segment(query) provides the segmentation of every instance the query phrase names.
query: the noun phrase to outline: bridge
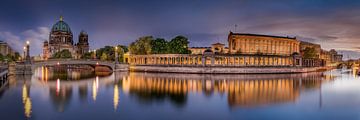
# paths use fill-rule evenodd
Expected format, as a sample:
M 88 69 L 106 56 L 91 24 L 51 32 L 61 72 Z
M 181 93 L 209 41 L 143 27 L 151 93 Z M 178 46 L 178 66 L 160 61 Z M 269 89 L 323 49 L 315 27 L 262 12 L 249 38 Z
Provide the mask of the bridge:
M 67 59 L 52 59 L 54 60 L 37 61 L 33 61 L 32 65 L 32 69 L 43 66 L 47 66 L 64 65 L 89 65 L 94 67 L 95 68 L 97 66 L 104 66 L 109 68 L 114 71 L 116 66 L 114 62 L 105 61 L 93 60 L 85 60 Z
M 7 66 L 2 66 L 4 65 L 0 66 L 0 91 L 8 82 L 8 78 L 7 80 L 8 76 L 8 70 Z

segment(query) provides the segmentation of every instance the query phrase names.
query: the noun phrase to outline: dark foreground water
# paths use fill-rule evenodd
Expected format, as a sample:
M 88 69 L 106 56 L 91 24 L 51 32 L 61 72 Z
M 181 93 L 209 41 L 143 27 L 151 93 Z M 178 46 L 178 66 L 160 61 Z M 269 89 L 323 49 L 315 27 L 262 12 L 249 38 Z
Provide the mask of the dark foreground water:
M 28 119 L 51 120 L 59 120 L 72 119 L 79 120 L 96 119 L 103 120 L 120 119 L 139 120 L 150 119 L 158 120 L 161 119 L 187 119 L 185 120 L 212 119 L 220 120 L 229 119 L 297 119 L 301 120 L 314 119 L 360 119 L 360 78 L 351 72 L 345 72 L 337 70 L 321 73 L 291 74 L 222 75 L 180 74 L 148 73 L 115 73 L 111 74 L 103 73 L 96 73 L 84 70 L 66 70 L 58 71 L 48 68 L 42 68 L 38 69 L 33 76 L 18 76 L 12 79 L 9 85 L 0 91 L 0 120 L 7 120 Z

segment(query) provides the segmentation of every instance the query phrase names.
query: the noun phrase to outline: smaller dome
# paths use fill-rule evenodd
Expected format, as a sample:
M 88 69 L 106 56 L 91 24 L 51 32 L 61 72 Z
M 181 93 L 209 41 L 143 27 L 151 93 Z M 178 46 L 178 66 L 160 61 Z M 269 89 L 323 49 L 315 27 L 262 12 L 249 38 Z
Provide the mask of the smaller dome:
M 80 34 L 87 35 L 87 34 L 83 29 L 80 33 Z

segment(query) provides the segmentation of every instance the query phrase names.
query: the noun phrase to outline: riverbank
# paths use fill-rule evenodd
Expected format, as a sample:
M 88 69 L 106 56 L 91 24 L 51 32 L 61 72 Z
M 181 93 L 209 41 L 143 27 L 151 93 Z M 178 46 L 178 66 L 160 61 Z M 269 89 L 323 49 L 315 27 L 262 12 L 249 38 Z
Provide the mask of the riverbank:
M 322 67 L 268 67 L 264 66 L 260 67 L 250 67 L 230 66 L 179 66 L 153 65 L 129 65 L 129 71 L 138 72 L 149 72 L 170 73 L 191 73 L 212 74 L 256 74 L 263 73 L 267 74 L 280 73 L 302 73 L 320 71 L 331 69 L 332 68 Z

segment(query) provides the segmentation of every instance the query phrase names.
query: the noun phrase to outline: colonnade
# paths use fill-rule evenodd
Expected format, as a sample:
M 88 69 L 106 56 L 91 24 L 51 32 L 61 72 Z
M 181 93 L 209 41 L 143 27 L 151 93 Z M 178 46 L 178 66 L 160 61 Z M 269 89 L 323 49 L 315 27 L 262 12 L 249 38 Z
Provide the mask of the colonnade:
M 129 64 L 136 65 L 202 65 L 223 66 L 292 66 L 294 62 L 292 56 L 279 56 L 257 55 L 191 55 L 171 54 L 157 54 L 152 55 L 129 55 L 128 62 Z

